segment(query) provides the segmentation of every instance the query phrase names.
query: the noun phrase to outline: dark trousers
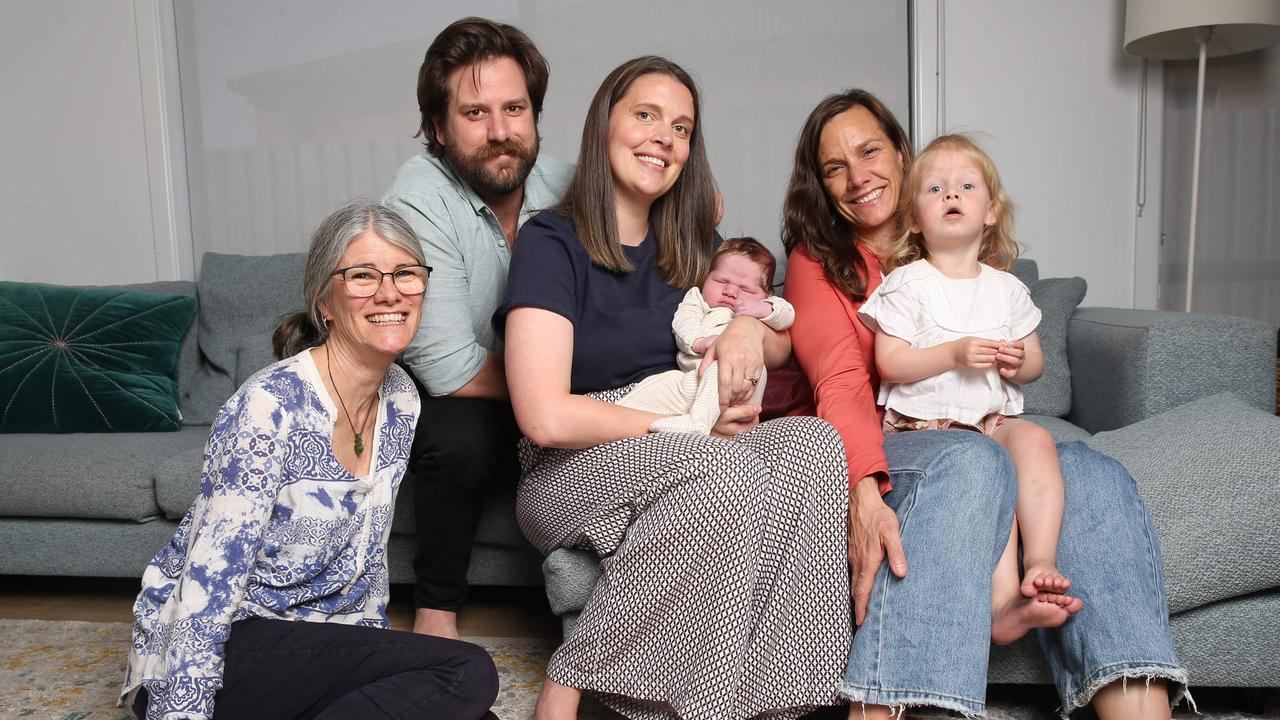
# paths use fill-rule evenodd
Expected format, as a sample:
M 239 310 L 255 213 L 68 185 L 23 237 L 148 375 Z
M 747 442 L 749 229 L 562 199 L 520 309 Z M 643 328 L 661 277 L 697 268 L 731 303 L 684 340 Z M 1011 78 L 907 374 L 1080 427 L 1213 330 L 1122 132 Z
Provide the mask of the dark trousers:
M 487 494 L 496 485 L 514 486 L 520 477 L 515 445 L 521 436 L 509 402 L 483 399 L 429 396 L 419 383 L 422 405 L 405 482 L 412 482 L 415 494 L 415 522 L 419 544 L 414 563 L 416 582 L 414 597 L 415 607 L 457 611 L 465 601 L 468 589 L 467 574 L 472 546 Z
M 335 624 L 267 619 L 253 619 L 234 623 L 226 643 L 223 687 L 215 696 L 214 720 L 365 719 L 433 720 L 446 718 L 459 720 L 496 719 L 489 711 L 498 691 L 498 677 L 493 662 L 485 650 L 469 643 L 391 630 Z M 132 709 L 139 719 L 145 718 L 148 699 L 145 689 L 140 689 Z

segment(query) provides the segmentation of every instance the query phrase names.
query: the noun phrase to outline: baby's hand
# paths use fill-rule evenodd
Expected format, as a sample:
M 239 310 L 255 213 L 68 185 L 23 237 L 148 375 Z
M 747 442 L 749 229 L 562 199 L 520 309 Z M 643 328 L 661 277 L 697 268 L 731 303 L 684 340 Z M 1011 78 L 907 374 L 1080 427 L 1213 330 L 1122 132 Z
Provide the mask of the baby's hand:
M 996 361 L 1000 375 L 1005 378 L 1012 378 L 1022 366 L 1025 358 L 1024 343 L 1018 340 L 1001 342 L 997 350 Z
M 696 338 L 691 346 L 692 351 L 698 355 L 704 355 L 709 348 L 713 345 L 718 336 L 715 335 Z
M 773 306 L 765 300 L 748 299 L 739 300 L 734 310 L 734 316 L 747 316 L 759 319 L 763 319 L 773 312 Z

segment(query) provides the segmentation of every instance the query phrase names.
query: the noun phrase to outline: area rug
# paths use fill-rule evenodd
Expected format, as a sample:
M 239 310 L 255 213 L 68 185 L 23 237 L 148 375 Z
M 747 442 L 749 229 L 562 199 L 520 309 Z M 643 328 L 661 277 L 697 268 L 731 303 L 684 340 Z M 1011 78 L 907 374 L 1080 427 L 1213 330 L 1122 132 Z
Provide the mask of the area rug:
M 0 619 L 0 720 L 133 720 L 127 709 L 114 707 L 123 672 L 130 625 L 121 623 Z M 486 648 L 494 658 L 500 674 L 501 690 L 493 711 L 502 720 L 527 720 L 531 715 L 546 661 L 554 648 L 554 642 L 546 639 L 475 637 L 468 639 Z M 1200 716 L 1179 708 L 1174 718 L 1204 720 L 1280 720 L 1280 691 L 1252 692 L 1256 712 L 1241 712 L 1234 691 L 1196 690 L 1201 712 Z M 988 717 L 992 720 L 1057 720 L 1054 697 L 1047 687 L 992 686 Z M 586 701 L 579 720 L 602 720 L 619 718 L 593 702 Z M 912 718 L 944 718 L 948 715 L 912 714 Z M 845 713 L 835 712 L 822 717 L 842 718 Z
M 0 720 L 133 720 L 132 712 L 115 706 L 126 660 L 130 626 L 124 623 L 0 619 Z M 540 639 L 479 637 L 467 639 L 488 649 L 500 671 L 500 693 L 493 712 L 503 720 L 530 718 L 547 659 L 554 649 L 554 641 Z

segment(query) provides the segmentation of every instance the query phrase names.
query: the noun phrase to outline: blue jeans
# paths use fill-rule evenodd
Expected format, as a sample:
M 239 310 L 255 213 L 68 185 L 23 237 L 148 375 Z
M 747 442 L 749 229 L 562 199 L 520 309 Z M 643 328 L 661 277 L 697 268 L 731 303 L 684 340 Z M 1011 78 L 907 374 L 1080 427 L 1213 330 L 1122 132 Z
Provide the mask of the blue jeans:
M 898 580 L 883 563 L 877 574 L 864 624 L 856 631 L 840 693 L 857 702 L 893 706 L 935 706 L 983 716 L 990 645 L 991 575 L 1008 538 L 1016 503 L 1016 483 L 1011 461 L 1000 445 L 978 433 L 961 430 L 933 430 L 887 435 L 885 446 L 894 487 L 883 499 L 897 512 L 909 575 Z M 1157 536 L 1131 477 L 1118 462 L 1077 443 L 1058 445 L 1066 490 L 1066 501 L 1058 553 L 1058 567 L 1072 582 L 1071 594 L 1084 600 L 1084 608 L 1060 628 L 1036 631 L 1063 703 L 1063 715 L 1088 703 L 1099 688 L 1124 677 L 1169 679 L 1171 699 L 1179 699 L 1188 680 L 1173 651 Z

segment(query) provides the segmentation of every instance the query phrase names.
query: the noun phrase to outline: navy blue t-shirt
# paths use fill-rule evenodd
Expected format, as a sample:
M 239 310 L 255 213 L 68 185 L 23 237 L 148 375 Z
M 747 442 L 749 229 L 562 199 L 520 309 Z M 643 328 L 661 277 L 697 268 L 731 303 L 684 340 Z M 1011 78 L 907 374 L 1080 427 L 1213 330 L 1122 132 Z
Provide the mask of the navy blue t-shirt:
M 669 285 L 657 270 L 657 241 L 650 233 L 639 247 L 622 247 L 636 268 L 628 273 L 616 273 L 592 264 L 568 217 L 545 211 L 528 221 L 520 231 L 512 256 L 505 299 L 493 316 L 496 333 L 502 338 L 507 311 L 524 306 L 545 309 L 567 318 L 573 325 L 574 341 L 571 374 L 571 393 L 581 393 L 621 387 L 654 374 L 676 368 L 677 348 L 671 327 L 672 318 L 686 290 Z

